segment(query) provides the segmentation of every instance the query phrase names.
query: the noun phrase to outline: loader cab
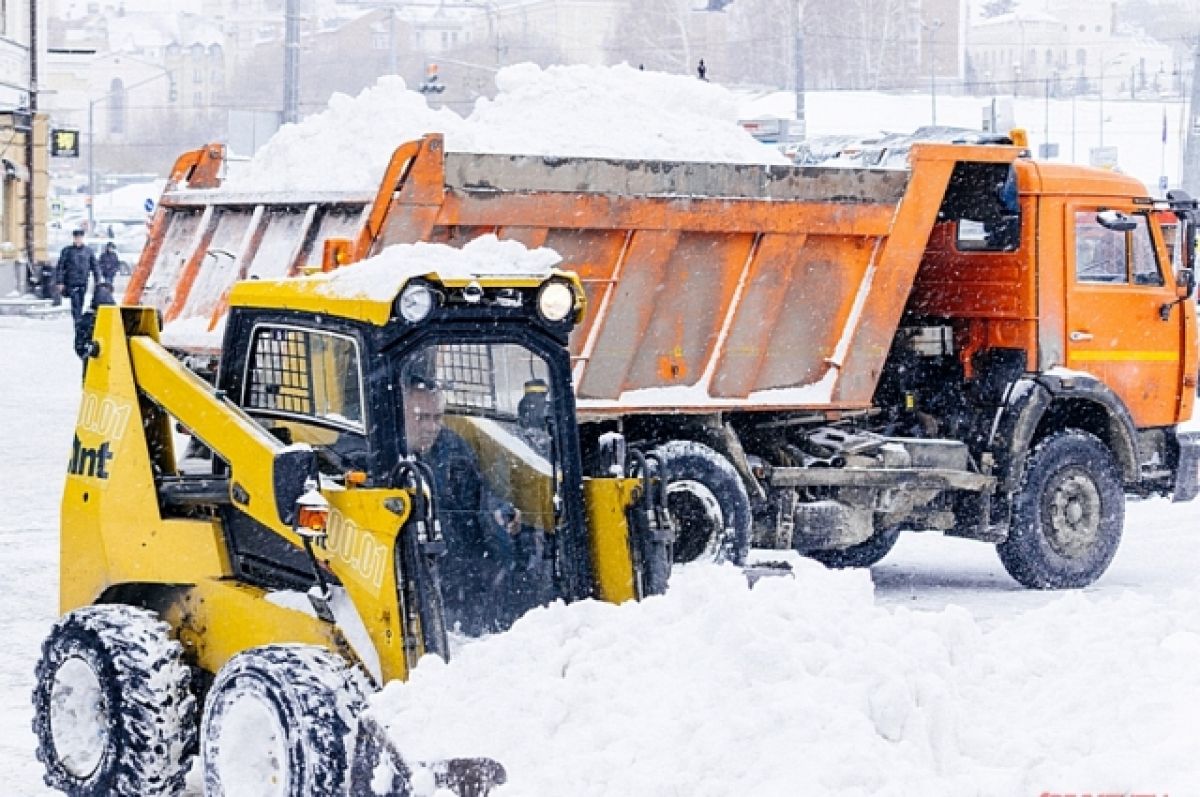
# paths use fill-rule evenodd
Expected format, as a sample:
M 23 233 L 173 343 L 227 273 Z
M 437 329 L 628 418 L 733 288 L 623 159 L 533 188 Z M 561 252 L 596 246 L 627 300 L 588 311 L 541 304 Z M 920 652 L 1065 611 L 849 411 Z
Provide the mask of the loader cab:
M 412 477 L 419 472 L 430 506 L 444 552 L 437 560 L 446 628 L 472 636 L 502 630 L 531 608 L 559 598 L 574 600 L 593 593 L 589 551 L 585 542 L 581 467 L 566 339 L 581 309 L 582 291 L 567 277 L 546 281 L 502 282 L 414 280 L 381 315 L 323 300 L 321 311 L 303 309 L 304 301 L 285 301 L 286 308 L 232 307 L 219 385 L 253 418 L 286 444 L 312 446 L 324 483 L 344 490 L 422 490 Z M 242 521 L 229 524 L 231 553 L 243 561 L 238 577 L 260 580 L 265 567 L 275 575 L 307 577 L 301 551 L 283 552 L 265 532 Z M 414 533 L 423 518 L 414 510 L 401 534 Z

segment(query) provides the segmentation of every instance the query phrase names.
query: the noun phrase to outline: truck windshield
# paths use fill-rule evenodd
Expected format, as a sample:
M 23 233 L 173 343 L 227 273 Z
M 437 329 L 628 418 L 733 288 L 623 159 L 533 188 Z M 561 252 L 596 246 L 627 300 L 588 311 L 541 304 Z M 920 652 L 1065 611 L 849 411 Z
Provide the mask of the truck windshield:
M 545 555 L 555 533 L 559 472 L 551 408 L 555 405 L 549 366 L 540 355 L 516 343 L 437 343 L 408 352 L 397 365 L 405 452 L 425 462 L 433 472 L 435 499 L 447 550 L 439 565 L 448 627 L 472 635 L 503 629 L 528 610 L 554 598 L 550 559 Z

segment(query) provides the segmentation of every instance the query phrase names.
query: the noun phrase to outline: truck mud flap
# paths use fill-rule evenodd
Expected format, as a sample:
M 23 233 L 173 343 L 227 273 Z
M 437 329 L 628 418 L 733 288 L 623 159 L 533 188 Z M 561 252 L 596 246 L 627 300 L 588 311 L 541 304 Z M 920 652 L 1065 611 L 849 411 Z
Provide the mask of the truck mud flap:
M 350 796 L 355 797 L 412 797 L 414 790 L 413 778 L 414 770 L 425 769 L 432 773 L 438 788 L 448 790 L 459 797 L 486 797 L 493 787 L 506 783 L 506 772 L 502 765 L 489 758 L 458 758 L 434 762 L 408 763 L 388 738 L 385 730 L 368 714 L 360 718 L 357 740 L 351 767 Z
M 1177 436 L 1178 450 L 1178 458 L 1172 496 L 1173 502 L 1192 501 L 1200 491 L 1200 432 L 1178 432 Z

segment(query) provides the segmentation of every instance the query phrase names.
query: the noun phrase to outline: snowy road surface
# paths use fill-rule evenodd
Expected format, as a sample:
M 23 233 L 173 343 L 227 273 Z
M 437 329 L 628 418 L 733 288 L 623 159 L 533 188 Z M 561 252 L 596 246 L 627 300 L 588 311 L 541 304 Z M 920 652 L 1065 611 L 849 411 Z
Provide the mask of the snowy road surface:
M 374 708 L 398 724 L 395 734 L 433 755 L 450 746 L 459 754 L 496 754 L 513 776 L 504 795 L 1030 795 L 1080 792 L 1200 796 L 1200 507 L 1155 501 L 1131 504 L 1126 538 L 1109 573 L 1093 588 L 1071 594 L 1024 592 L 1007 578 L 988 545 L 910 534 L 870 576 L 802 567 L 797 578 L 746 590 L 728 571 L 695 567 L 677 574 L 672 594 L 639 606 L 561 605 L 532 614 L 506 635 L 471 645 L 449 666 L 422 664 L 413 683 L 385 691 Z M 71 350 L 70 321 L 0 318 L 0 444 L 4 501 L 0 521 L 4 565 L 0 601 L 0 794 L 47 795 L 33 751 L 29 699 L 38 646 L 56 612 L 58 503 L 78 398 L 78 363 Z

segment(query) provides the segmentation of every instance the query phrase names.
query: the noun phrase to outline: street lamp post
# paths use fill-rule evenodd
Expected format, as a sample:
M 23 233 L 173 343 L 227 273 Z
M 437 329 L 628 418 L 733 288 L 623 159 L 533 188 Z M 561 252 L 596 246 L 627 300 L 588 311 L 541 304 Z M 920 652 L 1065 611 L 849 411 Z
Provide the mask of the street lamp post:
M 1109 59 L 1101 61 L 1099 72 L 1099 146 L 1104 147 L 1104 95 L 1105 91 L 1104 74 L 1107 67 L 1123 59 L 1128 54 L 1125 52 L 1121 52 Z
M 94 234 L 95 219 L 94 208 L 95 189 L 94 148 L 95 131 L 94 126 L 94 110 L 97 103 L 106 101 L 118 92 L 109 91 L 99 97 L 88 100 L 87 133 L 87 143 L 88 207 L 88 234 Z M 162 73 L 135 83 L 123 88 L 121 92 L 126 92 L 166 77 L 173 78 L 173 72 L 164 69 Z

